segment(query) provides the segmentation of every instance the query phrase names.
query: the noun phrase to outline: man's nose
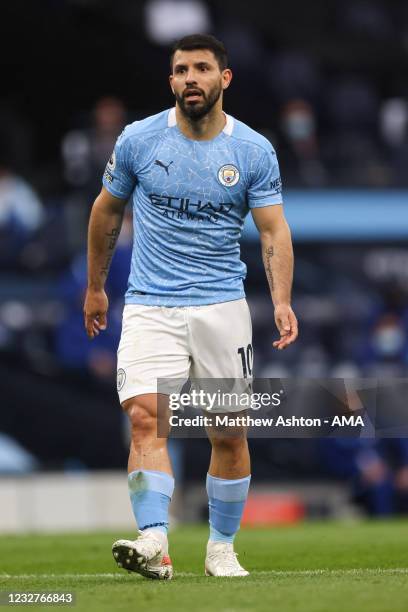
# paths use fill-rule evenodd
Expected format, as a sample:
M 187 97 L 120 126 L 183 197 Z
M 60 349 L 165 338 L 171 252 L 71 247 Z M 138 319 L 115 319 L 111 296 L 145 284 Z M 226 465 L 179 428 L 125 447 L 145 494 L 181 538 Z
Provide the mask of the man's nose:
M 197 81 L 196 80 L 195 71 L 194 71 L 190 69 L 187 73 L 186 78 L 186 84 L 196 84 Z

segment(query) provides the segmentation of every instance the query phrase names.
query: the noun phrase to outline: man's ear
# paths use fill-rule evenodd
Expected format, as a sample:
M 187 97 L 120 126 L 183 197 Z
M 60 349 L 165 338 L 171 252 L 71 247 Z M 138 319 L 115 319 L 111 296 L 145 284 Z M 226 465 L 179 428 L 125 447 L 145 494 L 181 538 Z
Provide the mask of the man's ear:
M 222 86 L 223 90 L 227 89 L 229 86 L 231 82 L 233 75 L 231 69 L 228 68 L 223 70 L 222 75 Z
M 170 87 L 174 96 L 175 93 L 172 85 L 173 75 L 169 75 L 169 79 Z

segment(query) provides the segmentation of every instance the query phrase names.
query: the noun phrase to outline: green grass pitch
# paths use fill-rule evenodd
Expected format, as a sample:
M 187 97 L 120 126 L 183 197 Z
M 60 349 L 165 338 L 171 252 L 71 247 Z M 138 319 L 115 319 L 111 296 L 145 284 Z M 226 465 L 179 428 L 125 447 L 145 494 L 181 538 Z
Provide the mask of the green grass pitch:
M 252 573 L 248 578 L 206 578 L 203 574 L 204 551 L 208 531 L 205 526 L 180 527 L 170 534 L 171 552 L 176 577 L 171 582 L 151 581 L 117 568 L 111 555 L 111 544 L 116 538 L 132 537 L 132 533 L 93 533 L 82 535 L 49 535 L 1 536 L 0 541 L 0 591 L 73 591 L 77 594 L 75 607 L 61 606 L 65 609 L 95 611 L 103 610 L 122 611 L 215 611 L 232 612 L 240 610 L 286 612 L 406 612 L 408 608 L 408 521 L 397 520 L 388 522 L 341 523 L 305 523 L 298 526 L 266 529 L 242 529 L 237 538 L 236 547 L 242 565 Z M 47 610 L 62 609 L 54 606 L 41 607 Z

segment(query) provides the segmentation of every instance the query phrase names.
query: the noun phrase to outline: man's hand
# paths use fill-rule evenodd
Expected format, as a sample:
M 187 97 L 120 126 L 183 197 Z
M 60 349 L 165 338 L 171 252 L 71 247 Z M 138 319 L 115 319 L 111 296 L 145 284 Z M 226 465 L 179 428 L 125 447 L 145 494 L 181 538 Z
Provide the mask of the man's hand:
M 98 335 L 101 330 L 105 330 L 107 326 L 108 297 L 103 289 L 97 291 L 88 289 L 86 293 L 84 308 L 84 318 L 85 326 L 88 337 L 92 339 Z
M 277 305 L 275 308 L 275 322 L 281 337 L 278 341 L 273 342 L 273 346 L 279 350 L 282 350 L 295 341 L 298 335 L 298 325 L 296 317 L 290 305 L 288 303 L 283 305 Z

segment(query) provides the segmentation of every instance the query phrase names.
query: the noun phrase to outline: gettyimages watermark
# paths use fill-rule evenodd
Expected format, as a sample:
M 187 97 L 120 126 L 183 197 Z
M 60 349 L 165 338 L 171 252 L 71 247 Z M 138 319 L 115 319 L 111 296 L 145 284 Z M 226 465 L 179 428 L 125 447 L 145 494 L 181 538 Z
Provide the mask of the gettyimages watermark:
M 353 437 L 408 437 L 408 406 L 406 400 L 408 392 L 408 379 L 262 379 L 249 380 L 241 379 L 159 379 L 157 387 L 160 399 L 158 406 L 158 437 L 188 438 L 207 437 L 209 433 L 219 435 L 270 438 Z
M 177 393 L 171 393 L 169 396 L 169 407 L 171 411 L 181 410 L 189 406 L 202 409 L 208 412 L 215 411 L 220 407 L 226 409 L 231 408 L 244 410 L 250 408 L 253 410 L 258 410 L 262 407 L 279 406 L 281 401 L 281 396 L 280 392 L 271 394 L 267 393 L 235 392 L 224 392 L 219 389 L 211 392 L 201 388 L 201 390 L 193 389 L 189 392 Z

